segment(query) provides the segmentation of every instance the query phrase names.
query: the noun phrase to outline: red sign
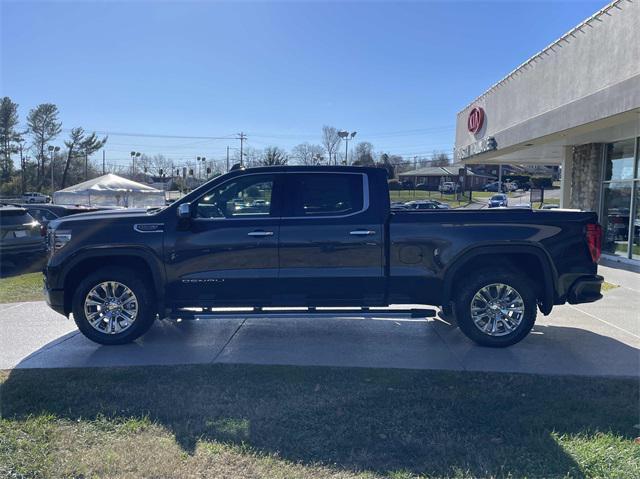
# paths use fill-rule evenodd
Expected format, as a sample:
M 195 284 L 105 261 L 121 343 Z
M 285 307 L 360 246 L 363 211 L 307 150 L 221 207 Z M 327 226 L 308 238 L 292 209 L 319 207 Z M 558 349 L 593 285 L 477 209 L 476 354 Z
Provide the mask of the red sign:
M 474 107 L 470 112 L 468 118 L 468 122 L 467 126 L 469 131 L 474 134 L 478 132 L 482 128 L 484 120 L 484 110 L 480 107 Z

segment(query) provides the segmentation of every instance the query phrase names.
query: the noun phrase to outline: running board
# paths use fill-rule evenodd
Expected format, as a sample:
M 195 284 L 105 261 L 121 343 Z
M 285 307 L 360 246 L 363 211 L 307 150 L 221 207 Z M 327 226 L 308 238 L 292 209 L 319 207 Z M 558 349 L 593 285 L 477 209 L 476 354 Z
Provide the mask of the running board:
M 322 317 L 361 318 L 365 317 L 400 318 L 408 316 L 412 318 L 426 318 L 435 317 L 437 313 L 436 309 L 424 308 L 392 309 L 348 308 L 293 308 L 289 309 L 271 308 L 187 308 L 174 311 L 169 315 L 169 319 L 191 320 L 200 319 L 212 319 L 226 317 L 292 317 L 309 316 Z

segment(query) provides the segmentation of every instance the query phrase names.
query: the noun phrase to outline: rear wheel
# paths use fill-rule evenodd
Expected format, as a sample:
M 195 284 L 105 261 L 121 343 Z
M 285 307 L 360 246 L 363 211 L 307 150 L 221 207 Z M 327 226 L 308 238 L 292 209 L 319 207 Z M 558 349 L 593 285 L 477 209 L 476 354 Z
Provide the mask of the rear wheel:
M 153 291 L 146 279 L 138 277 L 134 271 L 126 268 L 105 267 L 93 273 L 79 283 L 74 295 L 72 307 L 74 319 L 81 332 L 91 340 L 100 344 L 110 345 L 123 344 L 133 341 L 146 332 L 152 324 L 155 317 Z
M 535 290 L 531 282 L 520 274 L 502 268 L 484 270 L 474 273 L 466 283 L 460 287 L 459 291 L 455 298 L 455 308 L 458 325 L 465 335 L 480 345 L 494 347 L 504 347 L 512 345 L 522 340 L 531 330 L 535 322 L 537 311 L 537 304 Z

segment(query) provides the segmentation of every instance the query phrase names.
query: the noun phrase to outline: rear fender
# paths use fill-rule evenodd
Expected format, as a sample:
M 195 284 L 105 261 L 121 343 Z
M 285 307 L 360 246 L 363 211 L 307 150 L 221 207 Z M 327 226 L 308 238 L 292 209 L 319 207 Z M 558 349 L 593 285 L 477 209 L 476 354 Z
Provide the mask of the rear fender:
M 542 297 L 538 299 L 540 311 L 545 315 L 549 314 L 553 308 L 555 293 L 557 290 L 557 273 L 551 259 L 546 251 L 540 246 L 529 244 L 511 244 L 507 245 L 489 245 L 473 247 L 463 252 L 452 261 L 450 266 L 445 271 L 444 278 L 443 299 L 442 304 L 447 305 L 452 301 L 453 289 L 453 282 L 456 274 L 472 261 L 481 256 L 495 255 L 504 256 L 511 254 L 532 255 L 537 259 L 541 268 L 543 276 L 543 280 Z

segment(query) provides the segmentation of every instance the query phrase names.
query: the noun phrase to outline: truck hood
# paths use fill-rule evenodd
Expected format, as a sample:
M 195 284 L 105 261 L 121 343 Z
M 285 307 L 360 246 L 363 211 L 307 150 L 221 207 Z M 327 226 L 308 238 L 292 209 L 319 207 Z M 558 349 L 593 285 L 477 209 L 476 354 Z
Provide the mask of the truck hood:
M 152 217 L 158 210 L 154 209 L 134 208 L 123 209 L 105 210 L 83 213 L 76 214 L 63 217 L 53 220 L 48 224 L 48 228 L 53 229 L 57 229 L 62 224 L 63 226 L 76 224 L 82 222 L 111 221 L 116 221 L 119 219 L 131 219 L 135 220 L 136 218 L 145 219 Z

